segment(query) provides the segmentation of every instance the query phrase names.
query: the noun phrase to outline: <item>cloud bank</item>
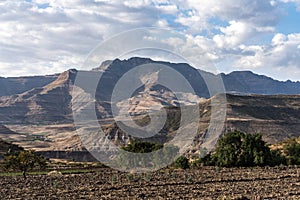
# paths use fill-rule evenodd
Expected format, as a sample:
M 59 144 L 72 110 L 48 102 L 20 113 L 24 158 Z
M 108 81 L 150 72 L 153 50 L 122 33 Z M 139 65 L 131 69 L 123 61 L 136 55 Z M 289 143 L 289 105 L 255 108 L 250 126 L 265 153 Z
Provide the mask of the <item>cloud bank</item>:
M 184 37 L 152 38 L 165 43 L 171 47 L 179 49 L 182 55 L 193 63 L 194 67 L 203 68 L 210 63 L 214 63 L 221 72 L 229 72 L 235 70 L 250 70 L 268 75 L 281 80 L 300 80 L 300 28 L 295 32 L 278 32 L 281 22 L 290 12 L 290 4 L 299 16 L 300 0 L 247 0 L 243 1 L 229 0 L 213 0 L 209 1 L 197 0 L 128 0 L 124 1 L 118 0 L 113 1 L 103 0 L 17 0 L 13 1 L 5 0 L 0 2 L 0 76 L 13 76 L 56 73 L 71 68 L 79 68 L 92 49 L 112 36 L 131 29 L 145 27 L 154 27 L 169 28 L 179 33 Z M 158 57 L 154 53 L 152 57 Z M 127 41 L 123 41 L 125 46 Z

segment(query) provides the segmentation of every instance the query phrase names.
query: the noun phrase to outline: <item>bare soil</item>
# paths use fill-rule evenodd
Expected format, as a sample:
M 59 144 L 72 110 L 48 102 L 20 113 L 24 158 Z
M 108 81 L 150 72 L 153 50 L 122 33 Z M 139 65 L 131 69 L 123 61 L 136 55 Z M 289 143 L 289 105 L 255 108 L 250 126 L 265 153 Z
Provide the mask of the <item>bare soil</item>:
M 107 168 L 102 168 L 90 173 L 78 174 L 70 174 L 59 177 L 53 177 L 45 175 L 34 176 L 30 176 L 25 180 L 22 176 L 12 177 L 0 177 L 0 199 L 300 199 L 300 167 L 251 168 L 233 168 L 229 169 L 223 168 L 206 167 L 201 169 L 181 170 L 174 170 L 166 169 L 151 173 L 135 174 L 120 172 Z

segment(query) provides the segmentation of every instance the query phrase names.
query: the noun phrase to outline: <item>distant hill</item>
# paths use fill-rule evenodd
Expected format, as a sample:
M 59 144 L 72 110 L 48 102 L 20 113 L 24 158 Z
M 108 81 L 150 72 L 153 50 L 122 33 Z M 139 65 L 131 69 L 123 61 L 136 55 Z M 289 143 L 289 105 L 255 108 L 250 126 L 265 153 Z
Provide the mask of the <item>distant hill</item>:
M 217 75 L 197 69 L 185 63 L 175 63 L 156 61 L 146 58 L 135 57 L 125 60 L 120 60 L 118 59 L 105 61 L 97 68 L 92 69 L 92 72 L 104 72 L 102 79 L 103 88 L 107 88 L 101 96 L 107 99 L 110 97 L 108 93 L 118 80 L 123 75 L 130 70 L 139 65 L 153 63 L 166 65 L 180 72 L 191 84 L 195 90 L 196 94 L 202 97 L 210 98 L 210 96 L 207 90 L 206 84 L 201 76 L 213 81 L 220 76 L 222 77 L 226 91 L 226 92 L 231 93 L 260 94 L 300 94 L 300 82 L 284 81 L 278 81 L 266 76 L 256 74 L 250 71 L 235 71 L 225 75 L 224 73 Z M 42 88 L 56 80 L 56 85 L 59 84 L 58 77 L 61 81 L 60 73 L 55 75 L 24 77 L 12 77 L 6 78 L 0 77 L 0 96 L 9 96 L 19 94 L 37 88 Z
M 8 96 L 22 93 L 32 89 L 42 87 L 54 81 L 60 75 L 56 74 L 54 75 L 42 76 L 22 77 L 12 77 L 6 78 L 0 77 L 0 96 Z
M 82 105 L 76 105 L 78 110 L 85 109 L 85 94 L 94 95 L 96 99 L 95 106 L 98 119 L 105 121 L 103 128 L 106 135 L 103 141 L 111 140 L 118 145 L 125 145 L 132 139 L 136 139 L 119 129 L 112 118 L 111 103 L 111 96 L 116 84 L 124 74 L 139 65 L 152 63 L 166 65 L 182 74 L 194 89 L 196 95 L 184 93 L 184 102 L 180 102 L 177 96 L 164 86 L 154 84 L 154 82 L 146 82 L 127 99 L 122 99 L 118 102 L 112 102 L 130 113 L 137 123 L 146 124 L 144 116 L 149 110 L 149 106 L 164 105 L 170 117 L 159 134 L 147 139 L 147 141 L 151 141 L 164 143 L 170 141 L 179 125 L 180 114 L 178 106 L 182 103 L 188 107 L 194 98 L 200 101 L 199 107 L 200 117 L 200 127 L 194 142 L 194 146 L 191 146 L 188 153 L 197 155 L 203 137 L 207 132 L 211 114 L 211 99 L 219 97 L 214 91 L 210 94 L 204 80 L 209 81 L 212 85 L 222 77 L 226 91 L 227 105 L 226 119 L 222 133 L 235 130 L 251 133 L 262 133 L 265 141 L 272 144 L 283 141 L 289 138 L 300 136 L 300 82 L 278 81 L 266 76 L 255 74 L 249 71 L 238 71 L 227 74 L 221 74 L 217 75 L 194 68 L 187 64 L 155 61 L 147 58 L 134 58 L 123 60 L 117 59 L 103 62 L 99 67 L 89 71 L 79 71 L 73 68 L 57 75 L 46 76 L 11 78 L 0 78 L 0 134 L 13 137 L 4 137 L 17 139 L 22 137 L 9 129 L 4 125 L 15 124 L 26 127 L 26 133 L 31 133 L 31 124 L 37 124 L 45 128 L 46 133 L 49 124 L 68 124 L 72 126 L 73 121 L 72 106 L 72 100 L 83 101 Z M 79 138 L 74 136 L 72 131 L 57 128 L 58 133 L 56 142 L 46 139 L 40 142 L 29 142 L 32 147 L 36 146 L 39 150 L 45 147 L 53 146 L 57 150 L 75 150 L 82 146 Z M 79 72 L 85 74 L 87 83 L 84 87 L 75 84 L 75 79 Z M 18 148 L 0 140 L 0 156 L 10 148 Z M 94 82 L 92 80 L 102 74 L 95 94 L 91 94 Z M 155 72 L 139 79 L 147 78 L 154 81 L 157 75 L 163 71 L 159 69 Z M 127 101 L 131 102 L 129 108 L 124 106 Z M 199 126 L 195 123 L 186 126 Z M 56 134 L 51 132 L 49 138 Z
M 268 95 L 277 94 L 300 94 L 300 82 L 284 81 L 278 81 L 266 76 L 262 75 L 258 75 L 250 71 L 236 71 L 229 74 L 221 74 L 226 90 L 226 92 L 231 93 L 257 94 L 270 94 Z

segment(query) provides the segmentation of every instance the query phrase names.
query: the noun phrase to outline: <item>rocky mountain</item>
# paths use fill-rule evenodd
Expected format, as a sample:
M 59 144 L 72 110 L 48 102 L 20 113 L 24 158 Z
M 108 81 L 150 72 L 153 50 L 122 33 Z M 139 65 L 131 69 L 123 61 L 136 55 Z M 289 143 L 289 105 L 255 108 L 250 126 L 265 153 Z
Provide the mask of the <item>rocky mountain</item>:
M 8 141 L 14 141 L 14 143 L 26 148 L 34 148 L 35 150 L 43 152 L 74 151 L 78 152 L 85 151 L 93 145 L 99 145 L 99 142 L 106 146 L 110 142 L 118 146 L 123 146 L 129 143 L 133 139 L 141 140 L 150 142 L 167 143 L 174 142 L 172 141 L 178 132 L 180 126 L 184 131 L 179 140 L 174 141 L 176 145 L 181 146 L 186 145 L 184 138 L 191 140 L 186 153 L 189 155 L 199 155 L 199 150 L 203 142 L 207 142 L 212 138 L 209 131 L 209 124 L 212 116 L 212 100 L 220 97 L 218 95 L 203 101 L 196 107 L 193 106 L 191 112 L 199 112 L 200 118 L 198 123 L 189 123 L 190 120 L 186 120 L 181 124 L 181 110 L 186 108 L 170 107 L 166 109 L 167 117 L 163 127 L 158 133 L 147 138 L 141 138 L 128 134 L 132 131 L 124 131 L 114 122 L 101 125 L 104 135 L 99 135 L 99 127 L 91 130 L 87 142 L 77 135 L 78 133 L 72 124 L 42 125 L 11 125 L 1 128 L 0 137 Z M 300 95 L 248 95 L 226 94 L 227 101 L 226 106 L 225 121 L 219 124 L 223 127 L 220 132 L 216 135 L 217 138 L 229 131 L 237 130 L 248 133 L 261 133 L 265 141 L 271 144 L 275 144 L 286 140 L 292 137 L 300 137 Z M 144 126 L 151 122 L 146 114 L 141 116 L 133 116 L 132 119 L 141 126 Z M 191 137 L 189 130 L 194 129 L 199 130 Z M 218 115 L 219 110 L 217 104 L 216 116 Z M 49 153 L 53 156 L 61 155 L 53 153 Z M 212 129 L 216 128 L 213 125 Z M 107 151 L 111 150 L 108 147 Z
M 212 111 L 211 103 L 213 98 L 219 97 L 215 91 L 209 91 L 205 82 L 212 84 L 222 78 L 226 91 L 226 115 L 224 127 L 220 134 L 234 130 L 238 130 L 249 133 L 262 133 L 265 140 L 270 143 L 275 143 L 294 136 L 300 136 L 300 109 L 300 83 L 288 81 L 284 82 L 274 80 L 268 77 L 259 75 L 246 71 L 215 75 L 211 73 L 200 71 L 184 63 L 174 63 L 155 61 L 144 58 L 132 58 L 127 60 L 117 60 L 103 62 L 100 67 L 89 71 L 79 71 L 71 69 L 58 75 L 41 77 L 9 78 L 4 80 L 13 80 L 10 86 L 4 84 L 0 86 L 7 89 L 0 92 L 0 124 L 13 126 L 18 125 L 18 129 L 11 131 L 4 126 L 0 126 L 0 133 L 3 137 L 29 148 L 33 147 L 39 150 L 82 150 L 83 146 L 72 124 L 73 119 L 72 106 L 76 102 L 82 102 L 73 109 L 82 110 L 86 109 L 85 104 L 95 98 L 95 106 L 98 119 L 105 122 L 102 127 L 105 133 L 104 141 L 112 140 L 115 145 L 125 145 L 134 137 L 119 128 L 113 119 L 111 106 L 118 106 L 119 114 L 134 119 L 136 123 L 145 126 L 149 121 L 148 115 L 150 111 L 159 112 L 166 108 L 168 116 L 166 123 L 158 135 L 146 139 L 150 141 L 168 143 L 174 136 L 180 124 L 180 113 L 179 106 L 188 107 L 198 101 L 200 110 L 195 109 L 191 112 L 199 112 L 201 117 L 199 124 L 185 124 L 186 127 L 194 127 L 199 128 L 188 153 L 193 154 L 199 153 L 199 146 L 204 140 L 207 135 Z M 168 73 L 159 67 L 143 76 L 138 72 L 134 72 L 137 80 L 129 80 L 122 85 L 120 92 L 121 98 L 116 101 L 111 101 L 113 90 L 124 75 L 135 67 L 144 64 L 151 64 L 166 65 L 183 75 L 193 88 L 196 95 L 184 92 L 175 94 L 171 89 L 156 83 L 160 76 L 167 78 L 174 79 L 173 77 L 168 77 Z M 139 88 L 134 88 L 132 94 L 127 94 L 126 87 L 130 88 L 135 84 L 140 84 Z M 84 78 L 85 84 L 81 85 L 75 81 L 79 74 Z M 94 82 L 99 75 L 103 75 L 96 86 Z M 50 125 L 55 127 L 55 131 L 48 129 Z M 62 128 L 66 124 L 68 128 L 65 132 Z M 19 135 L 21 130 L 27 131 Z M 39 125 L 33 128 L 32 124 Z M 181 141 L 177 140 L 179 146 Z M 96 93 L 92 94 L 95 88 Z M 129 107 L 125 104 L 129 102 Z M 32 135 L 28 135 L 29 131 Z
M 68 70 L 57 77 L 54 81 L 47 85 L 42 87 L 37 87 L 23 93 L 10 96 L 5 96 L 0 98 L 0 122 L 3 124 L 11 123 L 18 124 L 31 124 L 29 123 L 38 124 L 44 124 L 56 122 L 71 122 L 72 120 L 70 103 L 72 98 L 70 93 L 71 93 L 74 77 L 75 79 L 76 70 Z
M 126 101 L 130 100 L 129 112 L 133 115 L 137 115 L 143 113 L 150 106 L 157 105 L 157 109 L 161 109 L 161 105 L 166 107 L 177 106 L 181 103 L 189 104 L 197 101 L 201 101 L 201 98 L 209 98 L 216 94 L 215 91 L 209 91 L 205 81 L 213 85 L 221 76 L 227 93 L 256 94 L 300 94 L 300 83 L 291 81 L 283 82 L 277 81 L 265 76 L 258 75 L 248 71 L 234 72 L 227 74 L 214 75 L 214 74 L 198 70 L 184 63 L 175 63 L 156 61 L 146 58 L 141 58 L 136 57 L 125 60 L 104 61 L 99 68 L 84 72 L 87 80 L 91 79 L 102 74 L 98 84 L 95 96 L 96 100 L 96 108 L 98 119 L 110 118 L 112 116 L 111 105 L 111 99 L 114 88 L 122 76 L 137 66 L 147 64 L 163 65 L 168 66 L 183 75 L 193 88 L 197 96 L 188 93 L 183 94 L 184 102 L 180 102 L 178 98 L 169 88 L 147 81 L 157 79 L 157 73 L 163 74 L 167 78 L 167 72 L 158 67 L 156 71 L 149 74 L 145 77 L 139 77 L 142 87 L 136 89 L 132 95 L 117 102 L 113 102 L 122 109 Z M 77 99 L 83 102 L 82 96 L 91 93 L 90 88 L 93 88 L 92 83 L 87 83 L 84 87 L 80 86 L 74 86 L 74 81 L 78 71 L 73 68 L 59 75 L 46 76 L 42 77 L 0 78 L 0 81 L 6 81 L 6 83 L 0 85 L 3 88 L 0 93 L 0 123 L 5 124 L 25 124 L 30 123 L 39 124 L 68 123 L 72 122 L 72 100 Z M 2 96 L 8 94 L 14 94 L 10 96 Z M 126 84 L 130 87 L 131 81 Z M 74 94 L 74 87 L 77 88 Z M 173 77 L 169 77 L 171 81 Z

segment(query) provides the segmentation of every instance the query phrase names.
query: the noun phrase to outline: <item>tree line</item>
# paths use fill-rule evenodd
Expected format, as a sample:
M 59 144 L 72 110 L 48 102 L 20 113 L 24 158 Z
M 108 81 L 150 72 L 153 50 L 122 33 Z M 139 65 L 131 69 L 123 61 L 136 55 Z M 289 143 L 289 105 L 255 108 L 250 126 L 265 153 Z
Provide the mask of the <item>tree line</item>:
M 269 145 L 262 140 L 262 134 L 247 134 L 239 131 L 235 131 L 226 134 L 218 140 L 217 145 L 214 151 L 198 158 L 193 161 L 192 165 L 196 166 L 200 164 L 205 165 L 211 166 L 230 167 L 242 167 L 265 166 L 292 165 L 300 165 L 300 145 L 295 138 L 283 145 L 282 149 L 271 149 Z
M 295 138 L 284 144 L 281 149 L 271 149 L 269 145 L 262 140 L 262 134 L 248 134 L 237 131 L 227 133 L 218 140 L 215 150 L 213 152 L 207 153 L 203 148 L 198 158 L 194 158 L 191 163 L 186 156 L 181 156 L 176 159 L 170 167 L 186 169 L 192 167 L 198 167 L 203 165 L 208 166 L 231 167 L 243 167 L 266 166 L 291 165 L 300 165 L 300 145 Z M 170 159 L 173 159 L 177 155 L 179 148 L 175 146 L 164 147 L 164 145 L 155 143 L 134 141 L 122 148 L 124 151 L 136 153 L 141 153 L 139 158 L 137 155 L 130 157 L 133 154 L 121 154 L 118 160 L 120 162 L 124 165 L 130 167 L 140 167 L 158 164 L 164 162 L 170 163 Z M 31 150 L 27 151 L 22 149 L 17 151 L 8 151 L 4 159 L 4 168 L 7 170 L 22 171 L 25 179 L 27 171 L 34 169 L 45 169 L 47 165 L 46 159 Z M 148 157 L 145 158 L 142 154 L 152 152 L 157 152 Z
M 292 165 L 300 165 L 300 145 L 296 139 L 292 139 L 280 149 L 272 149 L 267 143 L 262 140 L 262 134 L 248 134 L 237 131 L 224 134 L 225 135 L 218 140 L 215 150 L 213 152 L 207 153 L 205 149 L 202 149 L 199 157 L 193 159 L 190 163 L 188 158 L 184 156 L 178 157 L 171 166 L 172 167 L 185 169 L 191 167 L 196 167 L 202 165 L 208 166 L 231 167 L 242 167 L 267 166 Z M 123 148 L 123 150 L 136 153 L 145 153 L 159 150 L 164 146 L 160 144 L 133 141 L 133 142 Z M 177 153 L 179 149 L 178 147 L 173 147 L 172 151 L 169 152 Z M 121 162 L 126 162 L 123 158 Z M 126 158 L 128 163 L 130 159 Z

